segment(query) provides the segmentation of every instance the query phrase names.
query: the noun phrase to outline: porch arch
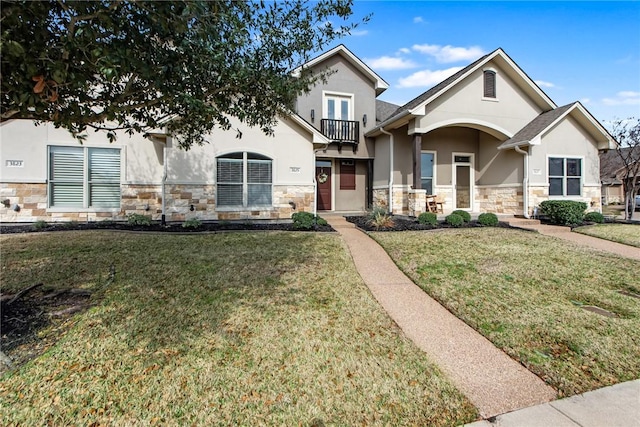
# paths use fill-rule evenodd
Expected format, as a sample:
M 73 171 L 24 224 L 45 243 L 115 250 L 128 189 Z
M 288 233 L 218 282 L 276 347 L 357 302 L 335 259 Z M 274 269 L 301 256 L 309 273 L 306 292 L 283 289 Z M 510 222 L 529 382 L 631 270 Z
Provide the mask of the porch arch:
M 513 133 L 501 127 L 489 122 L 481 120 L 469 118 L 464 118 L 462 119 L 458 118 L 432 123 L 427 126 L 428 127 L 420 128 L 410 129 L 410 134 L 425 134 L 438 128 L 455 126 L 462 127 L 466 127 L 479 130 L 493 136 L 499 140 L 506 141 L 514 135 Z

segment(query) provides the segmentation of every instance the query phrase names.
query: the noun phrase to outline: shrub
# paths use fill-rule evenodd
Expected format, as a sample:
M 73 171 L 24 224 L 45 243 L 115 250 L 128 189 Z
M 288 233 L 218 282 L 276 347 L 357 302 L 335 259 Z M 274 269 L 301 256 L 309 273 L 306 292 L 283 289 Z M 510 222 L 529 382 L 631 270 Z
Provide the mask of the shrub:
M 197 218 L 193 218 L 191 219 L 185 220 L 182 225 L 183 228 L 197 229 L 201 227 L 202 226 L 202 222 L 198 219 Z
M 138 214 L 132 213 L 134 214 L 129 214 L 127 217 L 127 223 L 131 225 L 149 227 L 147 226 L 151 226 L 151 217 L 140 214 Z
M 462 216 L 459 215 L 455 213 L 452 213 L 446 217 L 445 220 L 448 224 L 454 227 L 461 227 L 464 223 L 465 222 Z
M 390 228 L 394 226 L 394 222 L 392 217 L 385 209 L 380 207 L 375 207 L 368 215 L 368 224 L 377 229 L 384 228 Z
M 314 228 L 315 225 L 325 226 L 328 223 L 324 219 L 318 216 L 314 216 L 313 213 L 307 212 L 297 212 L 292 215 L 293 225 L 295 229 L 309 230 Z
M 42 230 L 46 228 L 47 228 L 48 224 L 46 221 L 42 220 L 37 220 L 33 225 L 34 229 L 37 230 Z
M 562 225 L 571 225 L 580 224 L 583 218 L 584 212 L 587 208 L 587 204 L 583 202 L 560 200 L 549 200 L 541 202 L 540 206 L 542 214 L 546 215 L 551 223 Z
M 478 217 L 478 223 L 484 226 L 489 226 L 493 227 L 497 226 L 499 222 L 498 218 L 495 214 L 491 213 L 481 213 Z
M 471 218 L 471 216 L 469 212 L 462 210 L 456 210 L 451 213 L 460 216 L 463 220 L 463 221 L 467 223 L 470 222 Z
M 422 212 L 418 217 L 418 222 L 421 224 L 426 224 L 434 226 L 437 225 L 437 216 L 435 213 L 431 212 Z
M 597 212 L 589 212 L 585 214 L 583 219 L 588 222 L 603 223 L 604 221 L 604 217 L 601 213 Z

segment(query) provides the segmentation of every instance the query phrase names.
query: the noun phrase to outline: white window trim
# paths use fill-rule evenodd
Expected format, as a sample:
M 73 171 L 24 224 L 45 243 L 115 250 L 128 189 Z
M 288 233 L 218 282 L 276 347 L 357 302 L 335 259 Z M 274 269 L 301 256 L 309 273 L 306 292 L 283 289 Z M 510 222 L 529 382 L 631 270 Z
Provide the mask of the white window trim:
M 216 211 L 227 211 L 250 210 L 269 210 L 275 208 L 274 203 L 275 171 L 275 159 L 270 156 L 261 152 L 249 149 L 243 150 L 234 150 L 219 154 L 215 157 L 214 168 L 214 183 L 216 187 Z M 223 158 L 228 155 L 242 152 L 243 170 L 242 195 L 243 201 L 242 205 L 237 205 L 233 206 L 227 205 L 222 206 L 218 205 L 218 182 L 217 177 L 218 159 Z M 249 153 L 267 157 L 271 162 L 271 204 L 267 205 L 248 205 L 248 184 L 247 180 L 248 172 L 248 155 Z
M 549 170 L 549 158 L 561 158 L 565 161 L 564 166 L 565 174 L 563 178 L 563 195 L 549 195 L 549 200 L 575 200 L 580 199 L 584 196 L 585 178 L 584 174 L 585 168 L 585 157 L 580 155 L 576 155 L 564 154 L 560 155 L 548 154 L 546 160 L 546 183 L 548 188 L 550 188 L 550 184 L 549 179 L 550 179 Z M 580 195 L 566 195 L 566 159 L 580 159 L 581 163 L 581 173 L 580 177 L 581 181 L 580 190 Z
M 475 154 L 466 152 L 452 152 L 451 161 L 452 159 L 451 183 L 452 190 L 452 206 L 456 209 L 470 211 L 474 211 L 475 196 Z M 457 207 L 456 190 L 456 165 L 469 165 L 470 173 L 470 195 L 469 208 L 461 208 Z M 455 156 L 466 156 L 470 157 L 470 162 L 455 162 Z
M 421 150 L 421 153 L 432 154 L 433 156 L 433 166 L 432 187 L 432 193 L 435 193 L 435 189 L 437 185 L 437 151 L 429 150 Z M 422 174 L 422 166 L 421 168 L 421 176 Z M 422 179 L 422 176 L 419 178 Z
M 482 69 L 482 95 L 481 100 L 484 101 L 495 102 L 499 102 L 497 95 L 498 76 L 498 72 L 495 68 L 491 67 L 487 67 Z M 488 71 L 493 72 L 495 75 L 495 88 L 494 86 L 496 96 L 494 97 L 486 97 L 484 96 L 485 84 L 484 77 L 485 79 L 485 72 L 487 72 Z
M 120 212 L 122 205 L 122 188 L 125 169 L 124 164 L 125 149 L 121 146 L 89 146 L 83 145 L 79 147 L 75 144 L 65 142 L 47 144 L 46 165 L 47 205 L 46 211 L 54 213 L 73 212 L 87 213 L 98 212 Z M 51 205 L 52 198 L 51 185 L 51 149 L 57 147 L 74 148 L 81 148 L 83 151 L 83 205 L 80 207 L 73 207 L 67 206 L 63 207 Z M 89 161 L 89 149 L 114 149 L 119 151 L 120 161 L 120 178 L 119 182 L 120 190 L 120 198 L 118 207 L 95 207 L 89 206 L 90 199 L 89 196 L 89 190 L 90 186 L 88 177 L 89 171 L 88 161 Z
M 326 91 L 322 90 L 322 119 L 328 119 L 328 109 L 327 100 L 330 98 L 349 98 L 349 104 L 348 121 L 354 121 L 355 114 L 354 111 L 354 94 L 350 93 L 339 92 L 333 91 Z

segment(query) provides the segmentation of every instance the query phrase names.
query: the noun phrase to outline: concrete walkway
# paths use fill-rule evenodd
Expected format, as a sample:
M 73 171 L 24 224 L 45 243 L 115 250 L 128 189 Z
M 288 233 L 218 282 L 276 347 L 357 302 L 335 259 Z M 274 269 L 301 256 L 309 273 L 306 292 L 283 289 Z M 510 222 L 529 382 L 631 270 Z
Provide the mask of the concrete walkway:
M 541 234 L 552 236 L 576 243 L 576 244 L 593 248 L 601 251 L 608 252 L 625 257 L 640 260 L 640 248 L 622 244 L 582 234 L 576 232 L 572 232 L 570 227 L 540 224 L 539 220 L 529 220 L 521 218 L 514 218 L 506 220 L 512 226 L 539 232 Z
M 430 297 L 401 272 L 382 248 L 368 236 L 342 217 L 326 215 L 324 217 L 334 229 L 338 231 L 348 246 L 358 272 L 376 299 L 409 338 L 431 358 L 448 376 L 457 388 L 463 392 L 478 409 L 484 419 L 519 409 L 551 401 L 556 397 L 555 390 L 496 347 L 489 341 L 459 319 Z
M 640 380 L 623 383 L 548 403 L 500 415 L 490 420 L 484 420 L 465 425 L 465 427 L 601 427 L 625 427 L 640 426 Z

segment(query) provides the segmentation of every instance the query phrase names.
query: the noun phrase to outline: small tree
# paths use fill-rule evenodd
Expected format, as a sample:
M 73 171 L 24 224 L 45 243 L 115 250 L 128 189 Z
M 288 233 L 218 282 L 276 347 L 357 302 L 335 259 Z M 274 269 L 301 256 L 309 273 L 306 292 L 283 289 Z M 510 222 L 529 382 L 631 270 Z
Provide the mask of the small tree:
M 622 167 L 618 170 L 617 175 L 622 182 L 625 199 L 625 219 L 632 220 L 635 206 L 635 195 L 639 193 L 640 189 L 640 119 L 631 118 L 627 120 L 618 120 L 614 122 L 613 131 L 612 135 L 617 140 L 618 144 L 616 151 L 622 162 Z

